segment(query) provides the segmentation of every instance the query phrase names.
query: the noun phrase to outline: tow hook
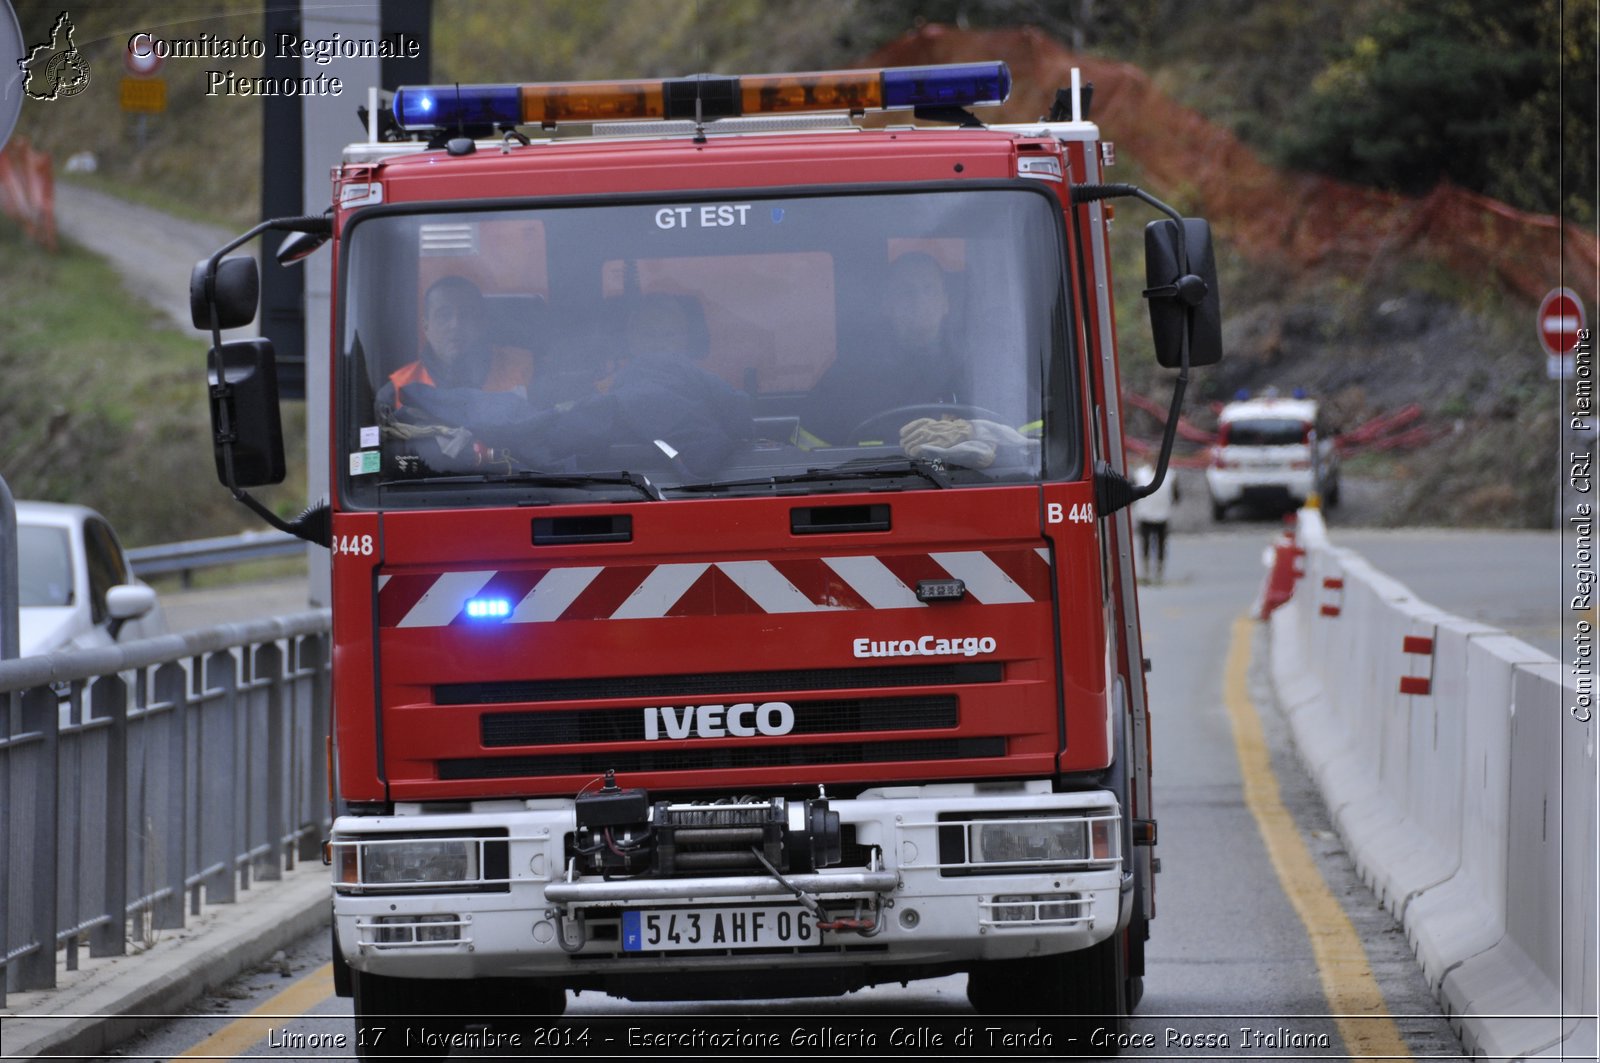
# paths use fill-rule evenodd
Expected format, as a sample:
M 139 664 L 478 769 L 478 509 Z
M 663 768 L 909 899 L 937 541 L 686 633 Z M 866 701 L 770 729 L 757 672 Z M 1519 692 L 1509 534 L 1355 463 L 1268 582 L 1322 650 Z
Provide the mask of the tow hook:
M 564 951 L 570 954 L 575 954 L 581 951 L 587 942 L 585 912 L 581 908 L 576 911 L 569 923 L 562 908 L 548 909 L 547 914 L 554 918 L 557 931 L 557 942 Z M 575 933 L 569 935 L 569 924 Z

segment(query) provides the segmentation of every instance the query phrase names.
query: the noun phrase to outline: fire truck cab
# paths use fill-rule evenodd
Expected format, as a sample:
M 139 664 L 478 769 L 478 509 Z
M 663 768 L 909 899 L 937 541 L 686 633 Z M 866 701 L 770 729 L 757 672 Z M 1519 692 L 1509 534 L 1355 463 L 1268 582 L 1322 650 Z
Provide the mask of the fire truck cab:
M 286 259 L 330 238 L 337 265 L 330 369 L 332 498 L 287 527 L 331 549 L 337 814 L 330 841 L 337 962 L 363 1035 L 388 1015 L 561 1014 L 568 990 L 596 990 L 640 1000 L 802 996 L 965 971 L 980 1012 L 1066 1014 L 1115 1030 L 1137 1000 L 1155 894 L 1148 722 L 1127 505 L 1140 492 L 1124 478 L 1106 198 L 1132 194 L 1172 215 L 1146 228 L 1147 284 L 1158 360 L 1181 373 L 1220 357 L 1217 288 L 1207 229 L 1132 187 L 1102 183 L 1102 143 L 1074 90 L 1047 120 L 986 128 L 965 108 L 1003 101 L 1011 79 L 1003 64 L 647 82 L 403 88 L 393 98 L 394 135 L 348 148 L 327 216 L 267 221 L 195 268 L 196 325 L 221 330 L 254 313 L 254 260 L 224 254 L 267 227 L 297 231 Z M 283 473 L 269 343 L 219 341 L 210 361 L 219 476 L 238 495 Z M 944 123 L 863 128 L 857 115 L 899 108 Z

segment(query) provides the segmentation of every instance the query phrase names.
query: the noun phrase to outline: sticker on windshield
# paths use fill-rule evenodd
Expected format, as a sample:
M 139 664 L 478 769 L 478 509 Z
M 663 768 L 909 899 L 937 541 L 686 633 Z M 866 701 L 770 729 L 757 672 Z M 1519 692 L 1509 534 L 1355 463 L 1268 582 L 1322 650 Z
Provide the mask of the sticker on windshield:
M 655 225 L 662 230 L 682 229 L 743 227 L 747 225 L 752 204 L 710 204 L 694 206 L 662 207 L 655 212 Z
M 373 450 L 355 452 L 350 455 L 350 475 L 354 476 L 378 473 L 381 467 L 381 452 Z
M 374 448 L 380 446 L 380 429 L 376 426 L 365 426 L 359 429 L 359 445 L 363 448 Z

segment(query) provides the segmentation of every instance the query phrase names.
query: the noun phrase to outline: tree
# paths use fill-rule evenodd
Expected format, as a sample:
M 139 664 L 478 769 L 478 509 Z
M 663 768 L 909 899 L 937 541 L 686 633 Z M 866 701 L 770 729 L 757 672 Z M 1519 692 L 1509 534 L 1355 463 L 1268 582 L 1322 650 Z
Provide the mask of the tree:
M 1423 193 L 1444 179 L 1533 211 L 1561 213 L 1583 223 L 1593 219 L 1593 87 L 1595 8 L 1549 0 L 1509 5 L 1490 0 L 1382 0 L 1356 35 L 1337 46 L 1330 62 L 1310 80 L 1309 89 L 1287 113 L 1288 121 L 1275 147 L 1283 163 L 1407 193 Z

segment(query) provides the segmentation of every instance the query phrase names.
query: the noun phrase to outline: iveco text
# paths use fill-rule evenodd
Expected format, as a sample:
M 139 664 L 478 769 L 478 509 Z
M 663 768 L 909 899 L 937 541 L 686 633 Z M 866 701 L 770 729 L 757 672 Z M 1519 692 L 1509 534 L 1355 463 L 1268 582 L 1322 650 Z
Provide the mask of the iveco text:
M 708 704 L 677 709 L 667 706 L 645 708 L 644 718 L 645 740 L 656 740 L 664 737 L 678 739 L 694 736 L 703 738 L 726 737 L 749 737 L 758 734 L 773 736 L 787 734 L 793 729 L 795 721 L 792 707 L 785 702 L 766 702 L 759 705 L 747 702 L 730 705 Z

